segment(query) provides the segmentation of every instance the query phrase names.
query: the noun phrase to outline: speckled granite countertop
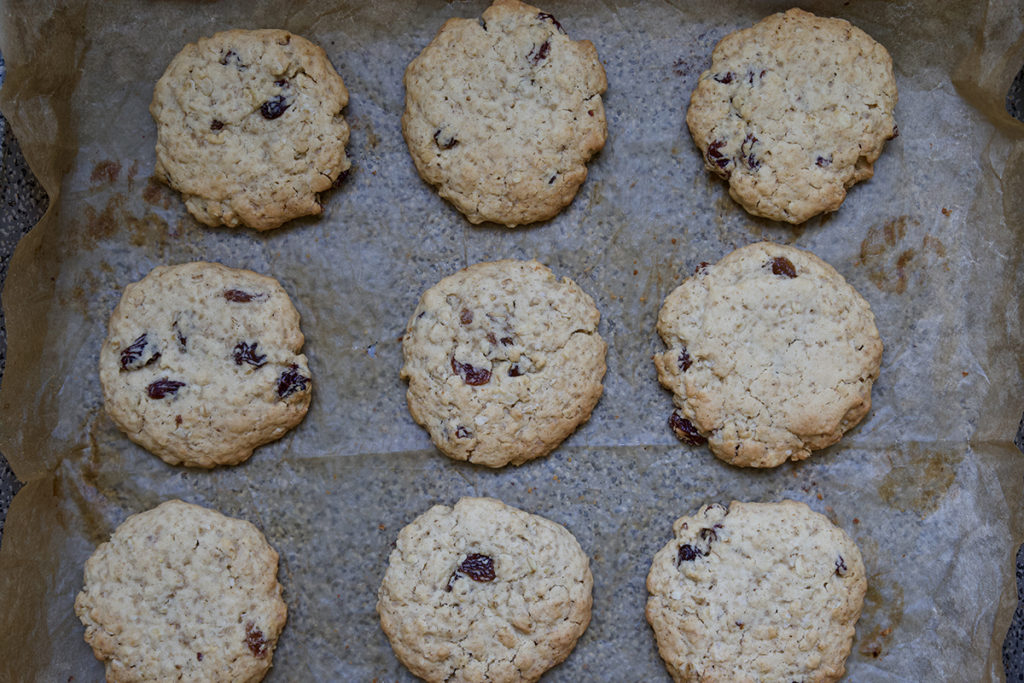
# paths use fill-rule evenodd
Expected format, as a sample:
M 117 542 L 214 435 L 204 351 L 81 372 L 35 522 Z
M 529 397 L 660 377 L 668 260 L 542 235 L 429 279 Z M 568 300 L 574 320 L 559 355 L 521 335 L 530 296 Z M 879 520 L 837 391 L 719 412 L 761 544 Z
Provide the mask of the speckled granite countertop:
M 5 279 L 10 258 L 19 240 L 42 216 L 48 206 L 48 198 L 22 157 L 21 151 L 4 118 L 0 115 L 0 284 Z M 1004 645 L 1004 660 L 1007 670 L 1007 681 L 1024 683 L 1024 604 L 1018 608 Z M 5 457 L 0 452 L 0 544 L 2 540 L 5 518 L 13 496 L 21 485 L 11 472 Z M 1018 120 L 1024 121 L 1024 68 L 1015 80 L 1007 96 L 1007 110 Z M 1017 571 L 1018 595 L 1024 595 L 1024 545 L 1017 554 Z M 6 355 L 6 331 L 0 310 L 0 377 L 3 371 Z M 1024 418 L 1023 417 L 1014 442 L 1024 452 Z M 2 86 L 6 70 L 0 54 L 0 86 Z

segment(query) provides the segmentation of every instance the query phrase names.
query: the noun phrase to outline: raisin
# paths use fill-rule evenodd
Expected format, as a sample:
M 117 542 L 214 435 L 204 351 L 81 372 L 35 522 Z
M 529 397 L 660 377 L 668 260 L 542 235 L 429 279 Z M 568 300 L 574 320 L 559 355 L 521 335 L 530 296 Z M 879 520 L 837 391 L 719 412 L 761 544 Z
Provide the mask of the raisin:
M 346 181 L 351 171 L 347 169 L 340 172 L 337 177 L 332 183 L 331 188 L 338 188 Z
M 224 290 L 223 295 L 225 299 L 232 302 L 247 303 L 260 299 L 265 298 L 266 295 L 259 293 L 251 293 L 237 289 Z
M 175 422 L 176 426 L 180 426 L 183 422 L 183 419 L 181 415 L 176 415 L 175 418 Z
M 242 61 L 238 54 L 233 50 L 229 50 L 220 58 L 220 63 L 225 66 L 230 65 L 242 71 L 247 70 L 247 66 Z
M 732 82 L 734 77 L 734 73 L 730 71 L 722 75 L 715 75 L 714 78 L 717 82 L 724 84 L 728 84 Z
M 848 568 L 842 556 L 838 556 L 838 558 L 835 563 L 835 572 L 838 576 L 843 577 L 847 574 Z
M 524 374 L 523 373 L 520 367 L 517 363 L 513 363 L 510 367 L 508 371 L 508 376 L 513 377 L 518 377 Z
M 510 337 L 501 337 L 500 342 L 504 345 L 512 345 L 514 342 L 512 338 Z
M 541 11 L 538 15 L 538 19 L 551 22 L 561 34 L 566 34 L 566 32 L 561 25 L 553 15 Z
M 759 141 L 753 134 L 747 134 L 741 146 L 741 153 L 745 150 L 747 154 L 745 158 L 746 165 L 752 170 L 757 170 L 760 166 L 760 162 L 752 150 L 753 145 Z
M 459 144 L 458 139 L 451 135 L 442 135 L 442 130 L 438 129 L 433 136 L 436 145 L 443 150 L 448 150 Z
M 460 425 L 456 430 L 456 438 L 469 438 L 473 435 L 465 427 Z
M 532 48 L 530 52 L 527 56 L 535 66 L 542 61 L 547 58 L 550 48 L 550 44 L 548 40 L 546 40 L 537 48 Z
M 717 534 L 714 528 L 702 528 L 699 533 L 701 539 L 710 543 L 718 540 Z M 721 525 L 715 525 L 716 528 L 721 528 Z
M 684 562 L 693 561 L 704 554 L 699 549 L 689 544 L 684 544 L 679 547 L 677 557 L 677 566 Z
M 290 87 L 290 82 L 286 79 L 281 79 L 274 81 L 274 85 L 281 88 L 286 88 Z
M 292 364 L 286 371 L 281 374 L 278 380 L 276 391 L 279 398 L 283 399 L 299 391 L 303 391 L 307 389 L 309 378 L 299 373 L 297 364 Z
M 462 325 L 467 325 L 471 324 L 474 318 L 473 312 L 469 309 L 463 308 L 460 314 L 460 321 Z
M 475 553 L 470 553 L 466 558 L 452 574 L 446 586 L 446 591 L 451 591 L 454 581 L 458 579 L 460 575 L 465 575 L 477 582 L 488 582 L 493 581 L 496 577 L 492 558 L 483 554 Z
M 709 144 L 706 156 L 709 162 L 714 164 L 723 169 L 729 164 L 731 160 L 722 154 L 720 150 L 725 146 L 725 141 L 721 140 L 716 140 Z
M 592 117 L 595 115 L 594 110 L 588 110 L 588 112 L 587 112 L 590 117 Z
M 776 257 L 770 262 L 773 274 L 780 275 L 790 278 L 794 278 L 798 276 L 794 265 L 787 257 Z
M 245 643 L 252 653 L 254 657 L 263 657 L 267 654 L 268 648 L 268 644 L 261 630 L 252 622 L 247 622 L 245 629 Z
M 707 273 L 707 268 L 711 265 L 707 262 L 701 261 L 696 267 L 694 271 L 695 274 L 702 273 Z
M 478 386 L 486 384 L 491 380 L 491 373 L 488 369 L 477 368 L 470 364 L 457 361 L 453 356 L 451 362 L 451 366 L 454 372 L 458 374 L 466 384 L 473 386 Z
M 684 346 L 679 353 L 677 361 L 679 369 L 684 372 L 692 365 L 692 360 L 688 352 L 687 348 Z
M 175 395 L 180 388 L 186 385 L 184 382 L 169 379 L 165 377 L 157 380 L 146 387 L 147 395 L 152 399 L 162 399 L 169 395 Z
M 219 120 L 215 119 L 211 121 L 210 130 L 213 131 L 219 131 L 223 129 L 224 123 Z
M 266 355 L 261 355 L 256 352 L 258 341 L 251 344 L 241 341 L 233 348 L 233 357 L 236 365 L 242 365 L 243 361 L 257 368 L 261 367 L 266 364 Z
M 187 353 L 187 344 L 188 338 L 182 332 L 178 326 L 177 320 L 173 324 L 176 340 L 182 353 Z
M 148 341 L 148 335 L 144 332 L 130 345 L 121 351 L 120 358 L 120 362 L 122 370 L 136 370 L 151 364 L 161 357 L 161 353 L 157 351 L 155 345 L 150 345 Z
M 290 105 L 285 96 L 279 95 L 265 101 L 260 108 L 260 112 L 263 117 L 268 120 L 273 120 L 283 115 Z
M 672 429 L 678 439 L 690 445 L 697 446 L 704 444 L 706 440 L 689 420 L 680 416 L 678 412 L 673 411 L 668 420 L 669 425 Z
M 550 178 L 550 179 L 548 183 L 550 186 L 550 184 L 554 184 L 557 178 L 557 173 Z
M 894 123 L 893 127 L 893 131 L 891 136 L 887 139 L 894 139 L 898 137 L 899 135 L 899 130 L 897 124 Z
M 827 157 L 818 156 L 816 160 L 816 165 L 820 167 L 825 167 L 831 165 L 833 160 L 833 156 L 831 154 Z
M 491 344 L 496 346 L 497 342 L 497 339 L 494 334 L 493 332 L 488 332 L 486 336 L 487 341 Z
M 198 661 L 202 661 L 203 659 L 203 653 L 201 652 L 197 652 L 197 659 Z

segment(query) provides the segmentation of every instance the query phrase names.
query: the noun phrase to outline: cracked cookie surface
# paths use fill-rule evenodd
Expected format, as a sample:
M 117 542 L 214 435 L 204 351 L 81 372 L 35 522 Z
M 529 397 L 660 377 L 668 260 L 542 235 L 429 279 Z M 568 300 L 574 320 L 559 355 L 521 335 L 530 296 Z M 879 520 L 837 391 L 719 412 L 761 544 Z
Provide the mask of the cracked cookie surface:
M 593 582 L 588 558 L 573 535 L 559 524 L 488 498 L 461 498 L 454 507 L 436 505 L 401 530 L 378 594 L 377 612 L 397 658 L 416 675 L 431 682 L 485 681 L 505 683 L 537 680 L 546 670 L 565 659 L 590 622 Z
M 601 95 L 607 87 L 606 75 L 591 41 L 572 41 L 553 16 L 517 0 L 496 0 L 479 19 L 448 19 L 431 43 L 410 64 L 405 72 L 406 104 L 401 127 L 419 174 L 473 223 L 492 221 L 510 227 L 550 219 L 571 202 L 587 175 L 586 161 L 604 146 L 607 130 Z
M 206 225 L 248 226 L 260 230 L 273 229 L 290 219 L 322 212 L 318 193 L 329 189 L 351 165 L 344 152 L 350 130 L 341 112 L 348 102 L 347 90 L 322 49 L 303 38 L 282 30 L 229 30 L 187 45 L 172 61 L 156 85 L 150 111 L 157 125 L 155 176 L 182 194 L 189 213 Z
M 299 328 L 299 314 L 278 281 L 249 271 L 203 262 L 156 267 L 143 279 L 127 286 L 109 321 L 108 334 L 100 353 L 100 376 L 107 413 L 128 437 L 170 464 L 200 467 L 235 464 L 249 458 L 255 447 L 279 438 L 303 419 L 311 400 L 312 382 L 305 355 L 299 353 L 305 340 Z
M 600 316 L 591 297 L 569 278 L 557 279 L 550 269 L 535 261 L 504 260 L 476 264 L 445 278 L 424 293 L 403 337 L 404 364 L 400 376 L 408 382 L 407 401 L 413 418 L 427 429 L 435 445 L 449 457 L 494 467 L 521 463 L 546 455 L 588 418 L 601 395 L 607 346 L 597 331 Z
M 838 210 L 850 186 L 873 176 L 873 164 L 882 152 L 885 141 L 898 135 L 893 113 L 898 97 L 891 59 L 886 49 L 846 20 L 820 17 L 796 8 L 768 17 L 752 27 L 726 35 L 713 50 L 711 68 L 702 74 L 687 111 L 687 124 L 709 170 L 728 181 L 730 195 L 751 214 L 797 224 L 820 213 Z
M 116 682 L 168 680 L 204 682 L 227 681 L 260 682 L 271 667 L 274 649 L 285 622 L 287 610 L 277 578 L 278 555 L 253 524 L 175 499 L 130 517 L 116 529 L 109 541 L 100 545 L 85 564 L 84 585 L 75 602 L 75 612 L 86 628 L 85 639 L 106 667 L 106 681 Z
M 843 674 L 867 587 L 865 567 L 856 544 L 844 531 L 802 503 L 788 500 L 777 503 L 731 503 L 728 509 L 718 504 L 704 506 L 695 515 L 680 517 L 673 525 L 675 538 L 655 555 L 647 580 L 648 600 L 645 614 L 654 631 L 660 653 L 675 682 L 750 683 L 757 681 L 797 681 L 801 683 L 836 682 Z
M 735 250 L 715 265 L 701 264 L 695 273 L 667 296 L 659 314 L 657 329 L 668 349 L 653 357 L 661 384 L 673 392 L 677 410 L 670 419 L 670 426 L 680 439 L 695 446 L 706 440 L 715 456 L 736 466 L 775 467 L 788 459 L 800 460 L 840 439 L 870 411 L 872 385 L 879 373 L 882 345 L 869 304 L 829 265 L 808 251 L 763 241 Z

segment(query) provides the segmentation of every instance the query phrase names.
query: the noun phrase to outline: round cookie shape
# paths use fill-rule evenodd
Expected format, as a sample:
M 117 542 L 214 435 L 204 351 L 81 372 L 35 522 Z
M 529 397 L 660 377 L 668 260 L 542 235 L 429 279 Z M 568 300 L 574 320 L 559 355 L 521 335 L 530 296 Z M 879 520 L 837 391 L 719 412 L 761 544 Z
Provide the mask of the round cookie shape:
M 303 38 L 282 30 L 229 30 L 188 45 L 174 58 L 156 85 L 150 111 L 157 125 L 155 176 L 182 194 L 189 212 L 204 225 L 246 226 L 260 230 L 273 229 L 294 218 L 322 213 L 318 194 L 342 179 L 350 164 L 345 152 L 350 130 L 341 112 L 348 102 L 347 90 L 322 49 Z
M 436 505 L 401 530 L 378 593 L 377 612 L 397 658 L 416 675 L 431 682 L 489 681 L 493 683 L 536 681 L 546 670 L 565 659 L 590 622 L 593 582 L 588 559 L 573 535 L 559 524 L 488 498 L 461 498 L 454 507 Z
M 607 86 L 606 75 L 591 41 L 572 41 L 554 16 L 516 0 L 496 0 L 479 19 L 448 19 L 431 43 L 409 64 L 404 77 L 406 96 L 401 128 L 419 174 L 474 224 L 489 221 L 513 227 L 551 218 L 571 202 L 587 175 L 586 162 L 605 145 L 607 127 L 601 96 Z
M 774 467 L 788 460 L 806 459 L 811 452 L 836 442 L 871 410 L 871 387 L 879 372 L 883 347 L 868 303 L 829 265 L 811 253 L 789 246 L 763 242 L 737 249 L 713 266 L 702 262 L 695 273 L 667 296 L 659 314 L 657 329 L 668 350 L 653 357 L 661 384 L 673 392 L 677 409 L 668 420 L 678 438 L 694 446 L 706 442 L 717 457 L 736 466 Z
M 843 19 L 818 17 L 799 8 L 767 17 L 752 27 L 726 35 L 713 50 L 711 68 L 701 75 L 687 111 L 687 124 L 708 170 L 729 181 L 729 194 L 751 214 L 798 225 L 819 213 L 837 211 L 851 185 L 873 177 L 873 166 L 887 140 L 899 134 L 893 116 L 898 94 L 891 59 L 884 47 Z
M 728 509 L 718 504 L 706 505 L 694 515 L 679 518 L 673 526 L 675 538 L 655 555 L 647 580 L 647 619 L 654 631 L 660 654 L 676 683 L 754 683 L 758 681 L 798 681 L 821 683 L 836 681 L 843 675 L 867 586 L 865 568 L 858 547 L 844 531 L 802 503 L 788 500 L 777 503 L 732 503 Z
M 100 353 L 100 376 L 107 413 L 128 437 L 168 463 L 207 468 L 240 463 L 251 455 L 255 447 L 279 438 L 303 419 L 311 400 L 312 382 L 306 358 L 300 351 L 305 340 L 299 328 L 299 315 L 281 285 L 272 278 L 214 263 L 196 262 L 155 268 L 144 279 L 127 286 L 109 321 L 108 334 Z
M 427 429 L 436 447 L 450 457 L 492 467 L 523 463 L 549 453 L 588 418 L 601 395 L 607 346 L 598 333 L 599 314 L 591 297 L 569 278 L 557 279 L 551 270 L 536 261 L 503 260 L 476 264 L 445 278 L 423 294 L 403 337 L 404 364 L 400 376 L 408 382 L 407 400 L 413 419 Z
M 75 612 L 86 628 L 85 637 L 97 658 L 106 664 L 106 681 L 122 683 L 160 680 L 256 682 L 262 680 L 272 665 L 273 654 L 288 613 L 277 578 L 278 555 L 255 526 L 246 521 L 227 517 L 215 511 L 173 499 L 150 510 L 131 516 L 115 530 L 109 541 L 100 545 L 85 564 L 84 585 L 75 602 Z

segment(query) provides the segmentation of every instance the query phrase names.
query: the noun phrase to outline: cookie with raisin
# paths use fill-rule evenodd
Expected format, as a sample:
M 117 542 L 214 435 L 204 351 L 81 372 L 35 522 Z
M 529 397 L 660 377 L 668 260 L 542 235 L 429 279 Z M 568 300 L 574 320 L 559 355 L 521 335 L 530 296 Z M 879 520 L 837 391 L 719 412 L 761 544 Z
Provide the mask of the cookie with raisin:
M 694 274 L 668 295 L 659 313 L 657 329 L 668 349 L 654 357 L 661 385 L 673 392 L 676 408 L 668 423 L 681 440 L 694 446 L 707 442 L 716 457 L 736 466 L 774 467 L 788 460 L 800 460 L 840 439 L 844 433 L 860 422 L 871 408 L 871 388 L 879 373 L 883 346 L 868 302 L 831 266 L 808 251 L 763 241 L 735 250 L 713 266 L 702 262 Z
M 312 382 L 306 357 L 300 352 L 304 342 L 299 315 L 282 286 L 272 278 L 214 263 L 196 262 L 156 268 L 138 282 L 127 286 L 109 321 L 108 335 L 100 351 L 100 376 L 107 413 L 128 437 L 170 464 L 207 468 L 238 463 L 248 458 L 256 447 L 279 438 L 303 419 L 311 400 Z
M 271 667 L 275 647 L 286 620 L 287 609 L 277 577 L 278 555 L 255 525 L 197 505 L 171 500 L 147 511 L 130 516 L 114 531 L 109 541 L 100 545 L 85 564 L 83 588 L 75 600 L 75 611 L 85 627 L 85 639 L 106 667 L 106 680 L 121 683 L 166 680 L 255 682 L 262 680 Z
M 695 515 L 681 517 L 673 524 L 674 538 L 655 555 L 647 579 L 648 598 L 645 615 L 653 629 L 662 658 L 676 683 L 780 681 L 834 682 L 843 676 L 867 586 L 865 566 L 855 542 L 841 529 L 803 503 L 787 500 L 777 503 L 733 503 L 727 508 L 717 504 L 703 506 Z
M 408 381 L 407 400 L 413 418 L 427 429 L 434 444 L 449 457 L 493 467 L 522 463 L 548 454 L 588 418 L 601 395 L 607 346 L 598 332 L 599 314 L 591 297 L 569 278 L 558 280 L 551 270 L 536 261 L 503 260 L 476 264 L 445 278 L 424 293 L 407 326 L 403 341 L 404 364 L 400 376 Z
M 436 505 L 401 530 L 378 593 L 377 612 L 396 656 L 412 673 L 430 682 L 488 681 L 500 683 L 535 681 L 547 670 L 565 659 L 590 623 L 593 581 L 588 558 L 573 535 L 558 523 L 487 498 L 462 498 L 452 507 Z
M 572 201 L 587 175 L 587 161 L 604 146 L 607 128 L 601 95 L 607 88 L 606 75 L 591 41 L 572 41 L 555 17 L 519 0 L 496 0 L 479 19 L 450 18 L 431 42 L 407 67 L 404 78 L 406 96 L 401 128 L 420 176 L 475 224 L 488 221 L 511 227 L 550 219 Z
M 861 30 L 842 19 L 819 17 L 798 8 L 772 15 L 751 27 L 726 35 L 713 49 L 711 66 L 701 77 L 692 95 L 686 119 L 690 131 L 708 170 L 728 181 L 730 195 L 751 214 L 798 225 L 819 213 L 837 211 L 851 185 L 873 177 L 873 165 L 883 150 L 884 143 L 898 134 L 893 114 L 898 99 L 891 58 L 885 48 Z
M 351 167 L 345 151 L 350 129 L 341 112 L 349 100 L 345 85 L 320 47 L 285 30 L 227 30 L 188 45 L 174 58 L 155 86 L 150 111 L 157 125 L 155 176 L 181 193 L 190 214 L 206 225 L 246 226 L 260 230 L 273 229 L 294 218 L 323 212 L 319 194 L 332 186 Z

